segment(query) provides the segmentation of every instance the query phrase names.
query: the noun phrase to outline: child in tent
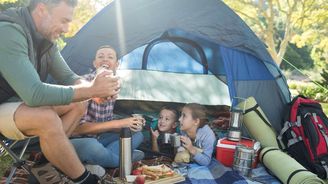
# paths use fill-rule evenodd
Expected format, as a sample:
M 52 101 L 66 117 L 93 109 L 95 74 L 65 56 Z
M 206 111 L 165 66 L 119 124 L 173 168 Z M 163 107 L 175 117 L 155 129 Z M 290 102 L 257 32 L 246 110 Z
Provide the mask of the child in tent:
M 72 134 L 79 137 L 70 140 L 75 148 L 78 155 L 82 162 L 89 164 L 96 164 L 105 167 L 119 167 L 119 130 L 124 127 L 129 127 L 133 132 L 132 137 L 133 161 L 137 161 L 143 159 L 144 153 L 135 149 L 140 145 L 143 140 L 143 135 L 140 131 L 145 120 L 142 118 L 131 117 L 117 120 L 113 120 L 113 111 L 115 100 L 99 99 L 91 99 L 88 104 L 88 108 L 84 116 L 82 117 L 81 122 Z M 93 72 L 85 76 L 86 80 L 92 80 L 97 74 L 97 69 L 104 67 L 115 72 L 119 64 L 117 59 L 116 52 L 111 46 L 107 45 L 100 47 L 97 51 L 93 64 L 96 70 Z
M 152 128 L 150 129 L 151 133 L 151 137 L 152 151 L 163 153 L 169 157 L 174 158 L 174 148 L 172 147 L 170 143 L 163 143 L 164 135 L 164 134 L 168 133 L 171 134 L 176 133 L 176 130 L 178 122 L 178 114 L 177 110 L 172 107 L 168 106 L 163 106 L 165 107 L 162 107 L 159 114 L 158 123 L 156 129 L 153 130 Z
M 207 125 L 208 121 L 206 114 L 206 108 L 199 104 L 194 103 L 190 103 L 185 105 L 182 110 L 181 115 L 179 119 L 180 123 L 181 136 L 180 138 L 182 146 L 182 150 L 180 149 L 175 158 L 175 161 L 180 162 L 182 155 L 187 153 L 188 157 L 189 157 L 188 161 L 193 161 L 201 165 L 205 165 L 205 166 L 209 165 L 211 160 L 214 147 L 214 144 L 216 140 L 215 135 L 211 128 Z

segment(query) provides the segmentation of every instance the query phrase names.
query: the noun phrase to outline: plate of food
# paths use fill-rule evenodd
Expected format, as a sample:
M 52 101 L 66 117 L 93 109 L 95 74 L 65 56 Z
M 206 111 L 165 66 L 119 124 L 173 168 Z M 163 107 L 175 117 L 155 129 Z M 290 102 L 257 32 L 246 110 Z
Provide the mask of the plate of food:
M 185 178 L 179 174 L 178 174 L 171 169 L 171 168 L 164 164 L 159 164 L 161 165 L 156 165 L 152 166 L 144 165 L 139 167 L 132 171 L 132 174 L 135 175 L 142 175 L 145 179 L 145 183 L 148 184 L 158 184 L 173 183 L 180 182 L 185 180 Z

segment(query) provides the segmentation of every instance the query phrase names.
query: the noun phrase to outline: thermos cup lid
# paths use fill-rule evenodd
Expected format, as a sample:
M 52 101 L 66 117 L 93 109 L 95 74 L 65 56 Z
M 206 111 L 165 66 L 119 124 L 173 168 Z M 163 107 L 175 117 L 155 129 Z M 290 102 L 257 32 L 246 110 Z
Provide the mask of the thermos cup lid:
M 122 128 L 120 134 L 120 138 L 130 138 L 131 136 L 131 132 L 130 128 L 125 127 L 127 128 Z

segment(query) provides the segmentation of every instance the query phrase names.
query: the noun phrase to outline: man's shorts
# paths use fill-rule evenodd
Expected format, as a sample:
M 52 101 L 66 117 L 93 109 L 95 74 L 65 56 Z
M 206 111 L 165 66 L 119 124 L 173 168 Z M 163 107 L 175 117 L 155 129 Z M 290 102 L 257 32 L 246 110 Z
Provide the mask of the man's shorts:
M 22 103 L 23 102 L 7 102 L 9 103 L 4 103 L 0 104 L 0 130 L 1 134 L 10 139 L 17 140 L 21 140 L 27 138 L 16 126 L 16 124 L 14 120 L 14 115 L 17 109 Z

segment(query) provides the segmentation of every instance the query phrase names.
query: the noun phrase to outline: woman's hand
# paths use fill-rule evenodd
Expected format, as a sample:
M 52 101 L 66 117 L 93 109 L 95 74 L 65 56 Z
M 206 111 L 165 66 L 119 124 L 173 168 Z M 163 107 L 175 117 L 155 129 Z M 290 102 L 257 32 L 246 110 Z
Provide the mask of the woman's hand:
M 135 132 L 143 130 L 142 129 L 143 123 L 144 122 L 139 119 L 134 117 L 129 117 L 131 118 L 126 118 L 121 120 L 122 122 L 121 128 L 126 127 L 130 128 L 131 130 Z

